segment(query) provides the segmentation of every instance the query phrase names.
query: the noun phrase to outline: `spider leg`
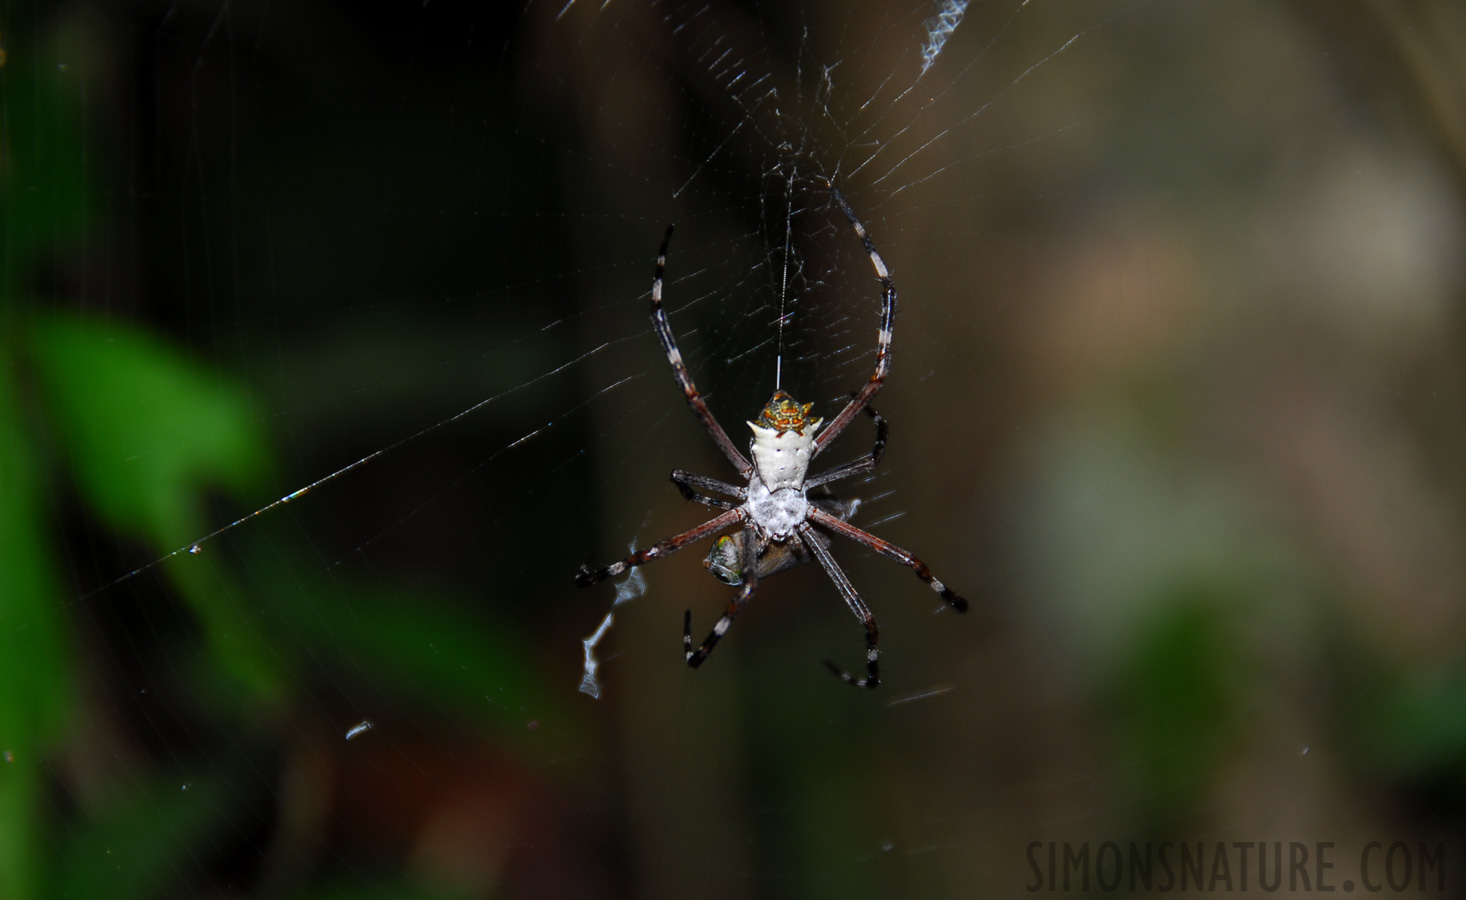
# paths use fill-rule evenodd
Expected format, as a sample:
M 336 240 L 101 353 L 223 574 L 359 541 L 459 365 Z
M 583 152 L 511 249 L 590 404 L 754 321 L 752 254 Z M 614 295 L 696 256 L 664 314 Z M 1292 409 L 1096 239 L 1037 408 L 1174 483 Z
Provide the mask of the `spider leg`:
M 752 470 L 752 466 L 715 418 L 696 388 L 674 338 L 662 301 L 666 256 L 674 227 L 669 225 L 658 253 L 651 295 L 651 319 L 654 330 L 673 370 L 675 379 L 682 390 L 692 411 L 703 423 L 717 444 L 741 475 L 745 476 Z
M 758 585 L 759 577 L 757 569 L 758 539 L 751 529 L 746 529 L 743 534 L 742 549 L 742 574 L 743 582 L 738 594 L 728 605 L 724 613 L 702 644 L 694 651 L 692 643 L 692 615 L 690 610 L 685 611 L 683 643 L 687 664 L 693 668 L 699 667 L 731 625 L 734 618 L 748 605 Z
M 857 413 L 866 407 L 883 385 L 890 368 L 892 333 L 897 301 L 897 294 L 889 271 L 863 225 L 839 190 L 831 184 L 830 189 L 833 198 L 850 221 L 868 254 L 881 286 L 882 303 L 880 328 L 878 332 L 875 371 L 867 382 L 815 440 L 814 455 L 819 455 L 851 422 Z
M 846 683 L 859 688 L 875 688 L 880 684 L 878 669 L 879 652 L 877 647 L 878 629 L 873 615 L 861 599 L 846 575 L 836 562 L 826 547 L 821 544 L 810 526 L 806 523 L 799 526 L 799 535 L 804 539 L 803 543 L 821 564 L 850 609 L 865 627 L 867 648 L 867 677 L 858 680 L 831 661 L 826 659 L 826 666 Z
M 688 500 L 723 509 L 732 509 L 734 504 L 725 500 L 707 496 L 697 492 L 695 488 L 722 493 L 740 500 L 746 499 L 747 490 L 715 479 L 678 469 L 671 471 L 671 480 Z
M 884 419 L 872 408 L 868 406 L 864 409 L 876 422 L 876 438 L 873 451 L 866 457 L 844 464 L 805 481 L 805 489 L 809 490 L 834 481 L 872 470 L 878 465 L 884 451 L 888 436 L 889 427 Z
M 747 514 L 740 508 L 733 508 L 696 527 L 634 553 L 624 559 L 597 570 L 591 570 L 586 564 L 580 567 L 575 577 L 576 586 L 587 587 L 609 577 L 614 577 L 630 569 L 671 554 L 690 544 L 709 536 L 733 524 L 743 522 Z
M 811 506 L 808 511 L 808 520 L 836 534 L 846 537 L 910 568 L 953 608 L 960 612 L 966 612 L 969 602 L 949 589 L 940 581 L 933 577 L 926 564 L 909 552 L 827 513 L 815 506 Z

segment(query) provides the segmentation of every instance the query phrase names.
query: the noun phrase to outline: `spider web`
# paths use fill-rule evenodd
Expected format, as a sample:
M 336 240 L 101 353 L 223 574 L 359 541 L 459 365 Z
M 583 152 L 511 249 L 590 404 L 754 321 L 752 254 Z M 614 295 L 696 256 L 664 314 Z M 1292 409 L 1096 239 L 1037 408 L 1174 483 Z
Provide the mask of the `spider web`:
M 1361 848 L 1402 842 L 1418 872 L 1442 841 L 1450 890 L 1461 884 L 1462 639 L 1461 333 L 1466 25 L 1448 3 L 1272 5 L 1252 2 L 552 3 L 502 9 L 436 1 L 420 4 L 76 4 L 0 11 L 5 196 L 3 453 L 0 582 L 0 833 L 0 895 L 593 896 L 967 896 L 1054 885 L 1045 854 L 1089 843 L 1090 885 L 1107 891 L 1098 846 L 1200 845 L 1210 890 L 1241 888 L 1237 842 L 1306 846 L 1316 890 L 1318 841 L 1334 844 L 1330 884 L 1363 883 Z M 770 577 L 704 666 L 688 672 L 679 642 L 685 608 L 700 639 L 732 595 L 700 566 L 705 544 L 583 592 L 571 576 L 710 518 L 666 482 L 671 467 L 735 478 L 681 398 L 647 321 L 653 256 L 671 222 L 665 304 L 693 377 L 735 443 L 777 384 L 828 418 L 871 376 L 880 298 L 868 256 L 831 197 L 833 184 L 864 222 L 900 291 L 892 377 L 874 402 L 892 429 L 879 469 L 831 487 L 858 525 L 913 551 L 974 607 L 957 617 L 903 568 L 843 541 L 830 547 L 881 624 L 882 688 L 849 691 L 821 663 L 857 670 L 864 636 L 817 565 Z M 868 453 L 874 431 L 862 416 L 830 450 L 831 465 Z

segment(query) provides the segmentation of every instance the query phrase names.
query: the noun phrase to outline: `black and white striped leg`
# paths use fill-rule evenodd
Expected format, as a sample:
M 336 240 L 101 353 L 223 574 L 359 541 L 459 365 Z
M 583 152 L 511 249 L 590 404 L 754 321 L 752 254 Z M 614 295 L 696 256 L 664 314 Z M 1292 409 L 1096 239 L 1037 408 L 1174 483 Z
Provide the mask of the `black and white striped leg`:
M 879 463 L 884 451 L 888 439 L 889 427 L 884 419 L 872 408 L 867 406 L 865 410 L 876 422 L 876 435 L 874 448 L 868 456 L 842 465 L 806 480 L 805 485 L 806 490 L 859 474 L 873 470 Z
M 850 222 L 868 254 L 881 286 L 882 302 L 880 327 L 877 337 L 877 354 L 874 372 L 868 381 L 834 419 L 828 423 L 815 442 L 815 456 L 836 438 L 851 422 L 857 413 L 866 407 L 881 388 L 889 372 L 894 318 L 897 302 L 897 295 L 890 273 L 863 225 L 839 190 L 830 184 L 831 194 Z
M 721 493 L 741 501 L 747 498 L 747 490 L 715 479 L 678 469 L 671 471 L 670 479 L 684 496 L 688 500 L 723 509 L 732 509 L 735 504 L 726 500 L 712 497 L 699 493 L 697 489 Z
M 857 679 L 832 661 L 826 660 L 825 665 L 846 683 L 855 687 L 873 689 L 879 685 L 878 627 L 872 614 L 826 547 L 822 545 L 808 524 L 800 525 L 799 533 L 804 545 L 821 564 L 852 612 L 861 621 L 866 631 L 866 678 Z
M 675 227 L 669 224 L 658 253 L 651 295 L 651 319 L 653 328 L 673 370 L 675 378 L 693 412 L 704 425 L 727 457 L 742 475 L 746 476 L 752 469 L 751 464 L 717 421 L 696 388 L 673 335 L 662 301 L 667 250 Z
M 694 650 L 692 642 L 692 615 L 690 610 L 685 611 L 683 643 L 687 664 L 696 669 L 710 654 L 718 642 L 731 626 L 734 619 L 751 601 L 759 580 L 757 568 L 758 543 L 757 536 L 750 529 L 743 532 L 742 539 L 742 585 L 735 599 L 729 603 L 724 613 L 702 644 Z
M 933 576 L 925 563 L 907 551 L 827 513 L 815 506 L 810 506 L 808 514 L 810 521 L 832 532 L 861 544 L 912 569 L 916 575 L 938 593 L 948 605 L 960 612 L 967 612 L 968 601 L 951 590 Z
M 695 542 L 746 520 L 747 514 L 740 508 L 733 508 L 694 528 L 634 553 L 624 559 L 598 570 L 593 570 L 583 564 L 574 578 L 578 587 L 587 587 L 604 579 L 617 576 L 630 569 L 671 554 Z

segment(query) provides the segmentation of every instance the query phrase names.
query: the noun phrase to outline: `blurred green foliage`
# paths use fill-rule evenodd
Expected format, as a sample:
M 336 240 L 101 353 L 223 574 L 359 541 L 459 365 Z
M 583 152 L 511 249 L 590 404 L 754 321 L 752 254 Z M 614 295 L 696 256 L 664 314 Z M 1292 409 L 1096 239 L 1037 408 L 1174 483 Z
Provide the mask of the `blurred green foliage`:
M 1235 721 L 1242 702 L 1238 642 L 1226 622 L 1224 610 L 1236 607 L 1218 585 L 1202 578 L 1176 583 L 1154 607 L 1149 620 L 1139 626 L 1136 642 L 1119 665 L 1111 690 L 1112 730 L 1120 758 L 1133 764 L 1133 777 L 1125 781 L 1133 814 L 1144 831 L 1156 834 L 1179 834 L 1188 814 L 1205 804 L 1207 792 L 1216 781 L 1217 771 L 1237 737 Z
M 156 897 L 188 870 L 187 861 L 207 857 L 207 850 L 241 806 L 240 799 L 219 777 L 185 784 L 159 779 L 113 801 L 98 819 L 71 828 L 60 854 L 55 897 Z
M 48 863 L 37 821 L 43 782 L 42 754 L 56 741 L 74 714 L 61 584 L 50 547 L 44 448 L 32 439 L 25 387 L 29 330 L 18 301 L 20 273 L 41 249 L 68 244 L 82 233 L 88 214 L 80 143 L 76 138 L 81 111 L 39 77 L 43 61 L 16 58 L 13 24 L 6 22 L 9 59 L 0 82 L 0 293 L 0 421 L 0 620 L 0 678 L 7 687 L 0 697 L 0 743 L 6 765 L 0 766 L 0 895 L 17 899 L 37 896 Z M 55 48 L 45 48 L 40 55 L 53 57 Z
M 175 662 L 196 699 L 221 721 L 281 722 L 305 681 L 300 660 L 379 676 L 379 691 L 454 710 L 476 726 L 522 737 L 524 708 L 553 709 L 549 699 L 535 694 L 531 669 L 510 630 L 449 611 L 465 604 L 422 592 L 354 591 L 350 585 L 290 583 L 267 574 L 284 566 L 257 565 L 263 583 L 243 581 L 225 561 L 191 555 L 186 548 L 216 527 L 205 501 L 211 490 L 257 499 L 270 465 L 266 439 L 250 397 L 227 376 L 198 367 L 166 341 L 125 322 L 90 315 L 53 312 L 35 298 L 35 283 L 82 249 L 92 218 L 92 175 L 81 136 L 82 101 L 59 62 L 58 47 L 26 31 L 32 23 L 8 19 L 3 25 L 8 59 L 0 73 L 0 255 L 0 494 L 0 729 L 0 898 L 147 897 L 200 876 L 248 800 L 232 778 L 255 769 L 239 748 L 204 765 L 205 778 L 134 772 L 134 786 L 63 816 L 48 794 L 47 754 L 58 750 L 71 732 L 89 727 L 77 701 L 87 665 L 69 634 L 69 614 L 80 608 L 58 567 L 59 514 L 70 510 L 52 499 L 70 490 L 85 514 L 118 535 L 142 541 L 150 554 L 170 554 L 155 565 L 192 616 L 206 652 Z M 321 896 L 440 896 L 423 887 L 394 881 Z M 486 677 L 462 678 L 468 665 Z M 96 590 L 105 604 L 110 584 Z M 497 691 L 485 698 L 485 678 Z
M 178 799 L 177 786 L 114 801 L 101 821 L 76 823 L 58 856 L 48 852 L 44 757 L 76 722 L 77 649 L 67 635 L 68 594 L 56 566 L 54 484 L 67 480 L 92 514 L 120 533 L 138 536 L 154 547 L 167 547 L 203 532 L 202 492 L 217 485 L 235 490 L 257 483 L 266 458 L 253 413 L 239 389 L 217 383 L 161 341 L 121 323 L 43 312 L 29 298 L 30 280 L 80 246 L 91 217 L 88 172 L 78 124 L 83 112 L 66 79 L 41 77 L 60 68 L 55 43 L 16 41 L 12 25 L 3 84 L 3 218 L 4 274 L 0 288 L 5 368 L 0 373 L 0 473 L 6 500 L 0 507 L 0 676 L 8 687 L 0 699 L 0 738 L 9 764 L 0 769 L 0 895 L 17 898 L 48 896 L 146 896 L 177 871 L 177 853 L 202 841 L 232 811 L 215 786 Z M 216 663 L 255 696 L 278 696 L 281 678 L 252 630 L 241 626 L 216 575 L 172 567 L 170 573 L 207 632 Z
M 258 482 L 266 457 L 253 410 L 237 388 L 217 385 L 156 339 L 116 323 L 59 318 L 40 319 L 32 330 L 28 348 L 46 418 L 78 491 L 100 521 L 121 533 L 140 536 L 155 548 L 175 548 L 210 530 L 202 508 L 202 492 L 217 485 L 239 492 Z M 248 625 L 233 599 L 241 596 L 217 567 L 171 564 L 166 571 L 200 622 L 217 663 L 237 681 L 247 697 L 278 700 L 282 677 L 260 635 Z
M 1466 803 L 1466 671 L 1459 665 L 1440 671 L 1414 671 L 1406 667 L 1385 666 L 1363 654 L 1355 654 L 1341 678 L 1346 688 L 1340 695 L 1341 719 L 1357 747 L 1360 765 L 1376 777 L 1426 790 L 1439 803 Z
M 43 486 L 45 478 L 38 451 L 27 439 L 13 363 L 0 372 L 0 487 L 5 499 L 0 504 L 0 678 L 7 687 L 0 694 L 0 744 L 5 764 L 0 766 L 0 895 L 23 898 L 34 897 L 41 857 L 35 820 L 43 774 L 40 755 L 54 742 L 71 718 L 73 689 L 68 672 L 69 648 L 62 615 L 63 594 L 47 537 L 49 526 Z M 4 352 L 7 359 L 15 360 L 12 333 L 7 329 Z

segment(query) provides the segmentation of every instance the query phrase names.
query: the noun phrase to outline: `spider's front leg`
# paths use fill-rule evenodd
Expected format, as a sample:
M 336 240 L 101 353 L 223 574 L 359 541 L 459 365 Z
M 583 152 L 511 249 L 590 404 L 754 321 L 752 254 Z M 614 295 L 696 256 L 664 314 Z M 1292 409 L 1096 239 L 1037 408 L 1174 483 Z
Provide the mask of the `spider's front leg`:
M 866 406 L 865 411 L 874 419 L 876 426 L 876 437 L 874 447 L 870 454 L 854 461 L 838 466 L 826 472 L 806 480 L 804 489 L 809 490 L 845 478 L 873 470 L 880 462 L 888 439 L 889 427 L 886 421 L 871 406 Z
M 746 521 L 747 514 L 740 508 L 733 508 L 694 528 L 634 553 L 624 559 L 598 570 L 593 570 L 583 564 L 574 578 L 578 587 L 587 587 L 607 578 L 617 576 L 630 569 L 675 552 L 690 544 L 709 536 L 732 525 Z
M 868 255 L 881 288 L 882 301 L 880 326 L 877 335 L 876 361 L 873 373 L 867 382 L 825 428 L 815 441 L 816 456 L 842 433 L 860 410 L 865 409 L 882 387 L 890 371 L 895 312 L 897 307 L 897 293 L 890 272 L 876 248 L 865 227 L 842 194 L 833 184 L 828 184 L 832 197 L 846 216 Z
M 742 561 L 743 583 L 738 595 L 730 602 L 725 611 L 703 643 L 695 651 L 692 642 L 692 615 L 690 609 L 685 612 L 683 644 L 687 662 L 690 667 L 697 668 L 702 664 L 731 625 L 734 618 L 749 604 L 758 584 L 757 562 L 759 543 L 758 537 L 751 528 L 744 531 L 742 545 Z
M 653 329 L 673 371 L 674 377 L 693 413 L 704 425 L 717 444 L 741 475 L 751 472 L 751 464 L 730 438 L 709 409 L 695 385 L 671 329 L 663 303 L 663 288 L 667 253 L 674 228 L 669 224 L 658 253 L 651 293 L 651 320 Z

